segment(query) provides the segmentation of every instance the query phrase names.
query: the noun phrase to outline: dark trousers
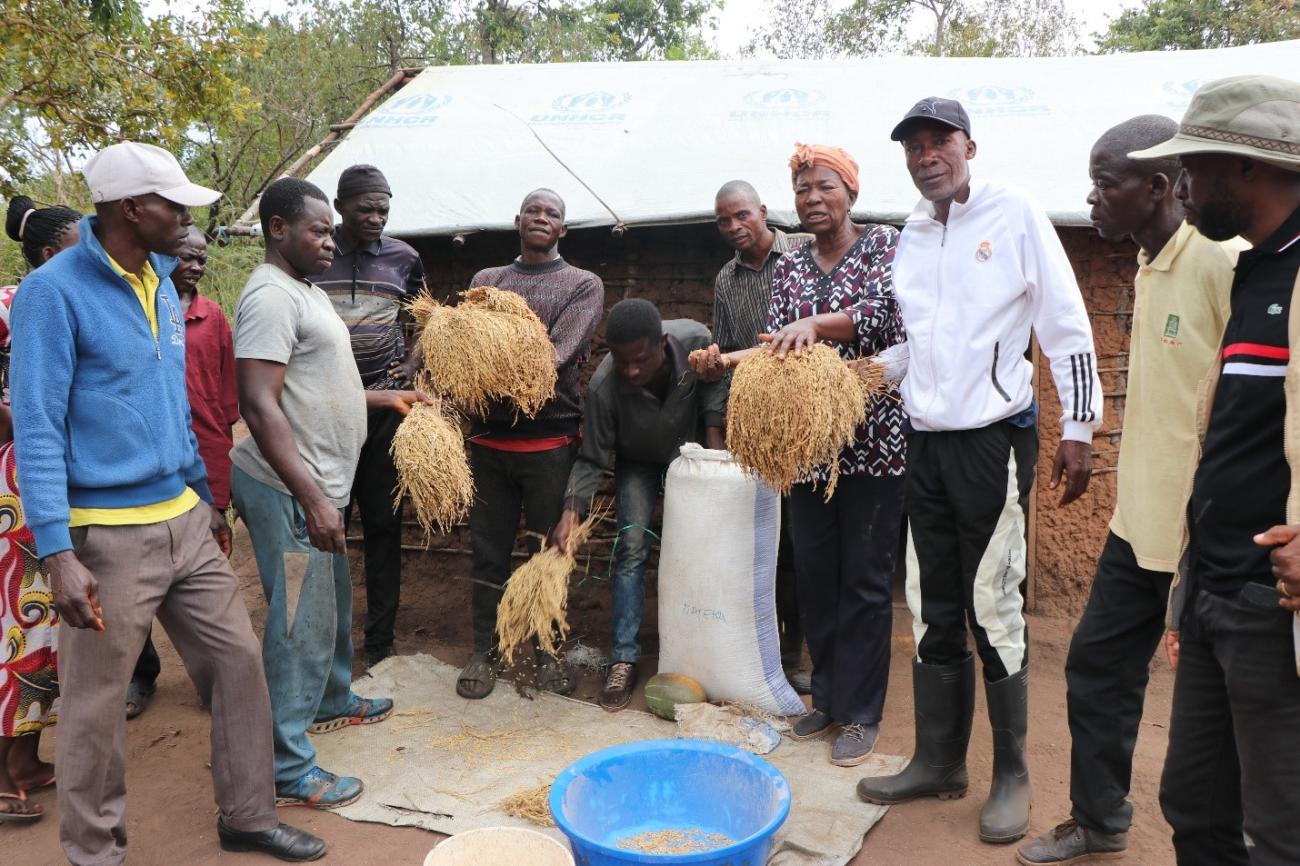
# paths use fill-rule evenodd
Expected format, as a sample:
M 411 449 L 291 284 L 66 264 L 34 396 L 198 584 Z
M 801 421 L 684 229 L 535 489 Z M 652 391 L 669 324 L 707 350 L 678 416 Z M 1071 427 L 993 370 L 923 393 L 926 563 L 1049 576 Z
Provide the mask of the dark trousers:
M 524 543 L 530 555 L 540 549 L 543 539 L 555 526 L 563 511 L 565 489 L 577 446 L 572 445 L 541 452 L 523 453 L 506 452 L 471 443 L 470 460 L 476 488 L 470 518 L 474 584 L 472 589 L 471 608 L 475 652 L 486 652 L 494 647 L 497 610 L 502 591 L 493 587 L 503 587 L 513 570 L 512 554 L 519 529 L 521 510 L 528 535 Z
M 907 594 L 920 662 L 933 665 L 957 665 L 968 657 L 967 628 L 973 633 L 987 682 L 996 682 L 1020 670 L 1027 662 L 1027 638 L 1020 587 L 1026 575 L 1025 516 L 1037 458 L 1037 430 L 999 422 L 979 429 L 941 432 L 916 431 L 909 436 L 906 503 L 909 525 Z
M 144 646 L 137 660 L 132 674 L 131 681 L 151 686 L 155 684 L 161 670 L 161 661 L 152 639 L 151 626 L 144 645 Z
M 397 486 L 397 474 L 390 452 L 393 437 L 403 417 L 390 410 L 369 412 L 367 437 L 361 451 L 352 489 L 352 501 L 361 511 L 367 608 L 364 624 L 364 646 L 368 652 L 391 650 L 400 596 L 402 524 L 400 511 L 394 506 L 394 492 Z M 351 504 L 345 512 L 345 520 L 351 521 Z
M 1201 590 L 1190 597 L 1181 627 L 1181 652 L 1176 677 L 1168 750 L 1160 791 L 1162 812 L 1174 831 L 1173 840 L 1178 866 L 1292 866 L 1300 861 L 1300 751 L 1294 744 L 1300 727 L 1300 687 L 1292 638 L 1293 615 L 1279 607 L 1271 583 L 1249 583 L 1235 596 L 1219 596 Z
M 798 572 L 799 608 L 812 662 L 812 703 L 814 708 L 845 724 L 876 724 L 880 721 L 888 683 L 892 622 L 891 586 L 903 503 L 903 476 L 843 476 L 830 502 L 824 502 L 824 487 L 807 484 L 795 484 L 789 499 L 793 546 Z
M 1072 816 L 1082 827 L 1108 835 L 1126 832 L 1131 825 L 1133 808 L 1129 799 L 1132 761 L 1142 715 L 1151 659 L 1164 632 L 1164 619 L 1172 574 L 1140 568 L 1129 543 L 1110 532 L 1098 563 L 1087 606 L 1074 632 L 1066 662 L 1067 706 L 1071 738 L 1071 784 Z
M 783 498 L 775 582 L 775 602 L 780 640 L 781 661 L 784 668 L 797 668 L 801 660 L 804 637 L 799 615 L 796 572 L 794 566 L 794 555 L 790 526 L 789 498 Z

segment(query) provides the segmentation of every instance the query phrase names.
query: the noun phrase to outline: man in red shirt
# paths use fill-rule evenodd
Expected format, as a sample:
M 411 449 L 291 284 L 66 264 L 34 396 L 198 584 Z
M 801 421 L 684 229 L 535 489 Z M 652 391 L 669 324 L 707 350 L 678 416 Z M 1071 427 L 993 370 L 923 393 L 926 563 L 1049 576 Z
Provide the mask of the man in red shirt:
M 197 439 L 199 452 L 206 468 L 215 507 L 225 512 L 230 505 L 231 462 L 229 453 L 233 445 L 232 425 L 239 420 L 232 333 L 228 320 L 218 304 L 198 292 L 198 283 L 206 271 L 208 243 L 202 232 L 195 226 L 191 226 L 188 240 L 178 254 L 179 262 L 171 276 L 179 297 L 185 321 L 186 357 L 186 385 L 190 405 L 192 429 Z M 127 718 L 134 718 L 143 712 L 156 689 L 156 681 L 160 671 L 160 661 L 150 636 L 137 662 L 127 694 Z M 229 531 L 218 539 L 224 553 L 231 554 L 231 537 Z

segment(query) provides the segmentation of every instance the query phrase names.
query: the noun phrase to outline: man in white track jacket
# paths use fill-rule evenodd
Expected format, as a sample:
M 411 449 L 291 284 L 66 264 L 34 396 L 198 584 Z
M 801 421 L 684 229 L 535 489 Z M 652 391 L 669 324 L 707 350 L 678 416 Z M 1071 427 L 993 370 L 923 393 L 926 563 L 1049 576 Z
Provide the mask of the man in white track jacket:
M 1032 388 L 1033 366 L 1025 357 L 1032 328 L 1051 367 L 1063 411 L 1063 434 L 1052 474 L 1053 490 L 1065 482 L 1062 506 L 1081 496 L 1088 484 L 1092 434 L 1101 424 L 1102 398 L 1090 325 L 1071 265 L 1043 209 L 1024 192 L 1001 182 L 971 179 L 969 165 L 976 152 L 966 111 L 954 100 L 929 97 L 916 104 L 891 133 L 903 145 L 908 169 L 923 199 L 905 223 L 894 263 L 894 285 L 909 340 L 881 356 L 892 378 L 898 379 L 914 432 L 909 437 L 906 507 L 909 521 L 907 594 L 917 647 L 913 678 L 917 745 L 912 761 L 899 775 L 862 779 L 857 792 L 867 802 L 892 805 L 923 796 L 954 798 L 965 795 L 968 784 L 965 761 L 974 708 L 974 660 L 967 647 L 968 622 L 982 663 L 994 743 L 993 788 L 980 816 L 980 838 L 987 842 L 1013 842 L 1028 830 L 1030 789 L 1024 754 L 1028 684 L 1027 643 L 1020 587 L 1026 573 L 1025 515 L 1037 457 L 1037 407 Z

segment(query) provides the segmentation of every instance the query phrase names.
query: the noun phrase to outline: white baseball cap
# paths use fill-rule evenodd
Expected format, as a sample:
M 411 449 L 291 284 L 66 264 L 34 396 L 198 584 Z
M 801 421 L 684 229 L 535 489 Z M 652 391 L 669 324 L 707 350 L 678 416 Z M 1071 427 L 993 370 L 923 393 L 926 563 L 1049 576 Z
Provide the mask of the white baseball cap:
M 221 197 L 220 192 L 190 182 L 176 158 L 168 151 L 156 146 L 134 142 L 123 142 L 103 149 L 90 158 L 81 171 L 90 190 L 92 201 L 97 203 L 116 201 L 127 197 L 156 194 L 172 202 L 188 207 L 197 207 L 211 204 Z

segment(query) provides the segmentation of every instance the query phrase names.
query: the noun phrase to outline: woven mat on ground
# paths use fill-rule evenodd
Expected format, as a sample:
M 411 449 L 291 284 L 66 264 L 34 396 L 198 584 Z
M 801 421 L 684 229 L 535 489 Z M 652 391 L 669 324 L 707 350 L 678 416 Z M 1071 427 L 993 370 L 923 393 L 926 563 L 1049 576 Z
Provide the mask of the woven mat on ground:
M 588 703 L 540 693 L 532 701 L 518 695 L 510 683 L 502 681 L 485 701 L 462 700 L 454 691 L 457 670 L 427 655 L 391 657 L 354 684 L 358 694 L 394 697 L 397 709 L 387 722 L 315 737 L 320 765 L 332 771 L 364 778 L 367 792 L 360 801 L 337 812 L 350 820 L 419 827 L 448 835 L 485 826 L 535 826 L 499 812 L 499 804 L 512 795 L 548 782 L 573 761 L 600 748 L 633 741 L 676 737 L 676 725 L 642 712 L 607 713 Z M 903 765 L 901 757 L 873 755 L 863 766 L 846 770 L 829 765 L 827 741 L 797 743 L 786 738 L 767 758 L 786 776 L 794 796 L 789 818 L 778 834 L 768 866 L 844 866 L 859 852 L 865 834 L 884 814 L 885 808 L 863 804 L 855 795 L 856 781 L 864 775 L 893 772 Z

